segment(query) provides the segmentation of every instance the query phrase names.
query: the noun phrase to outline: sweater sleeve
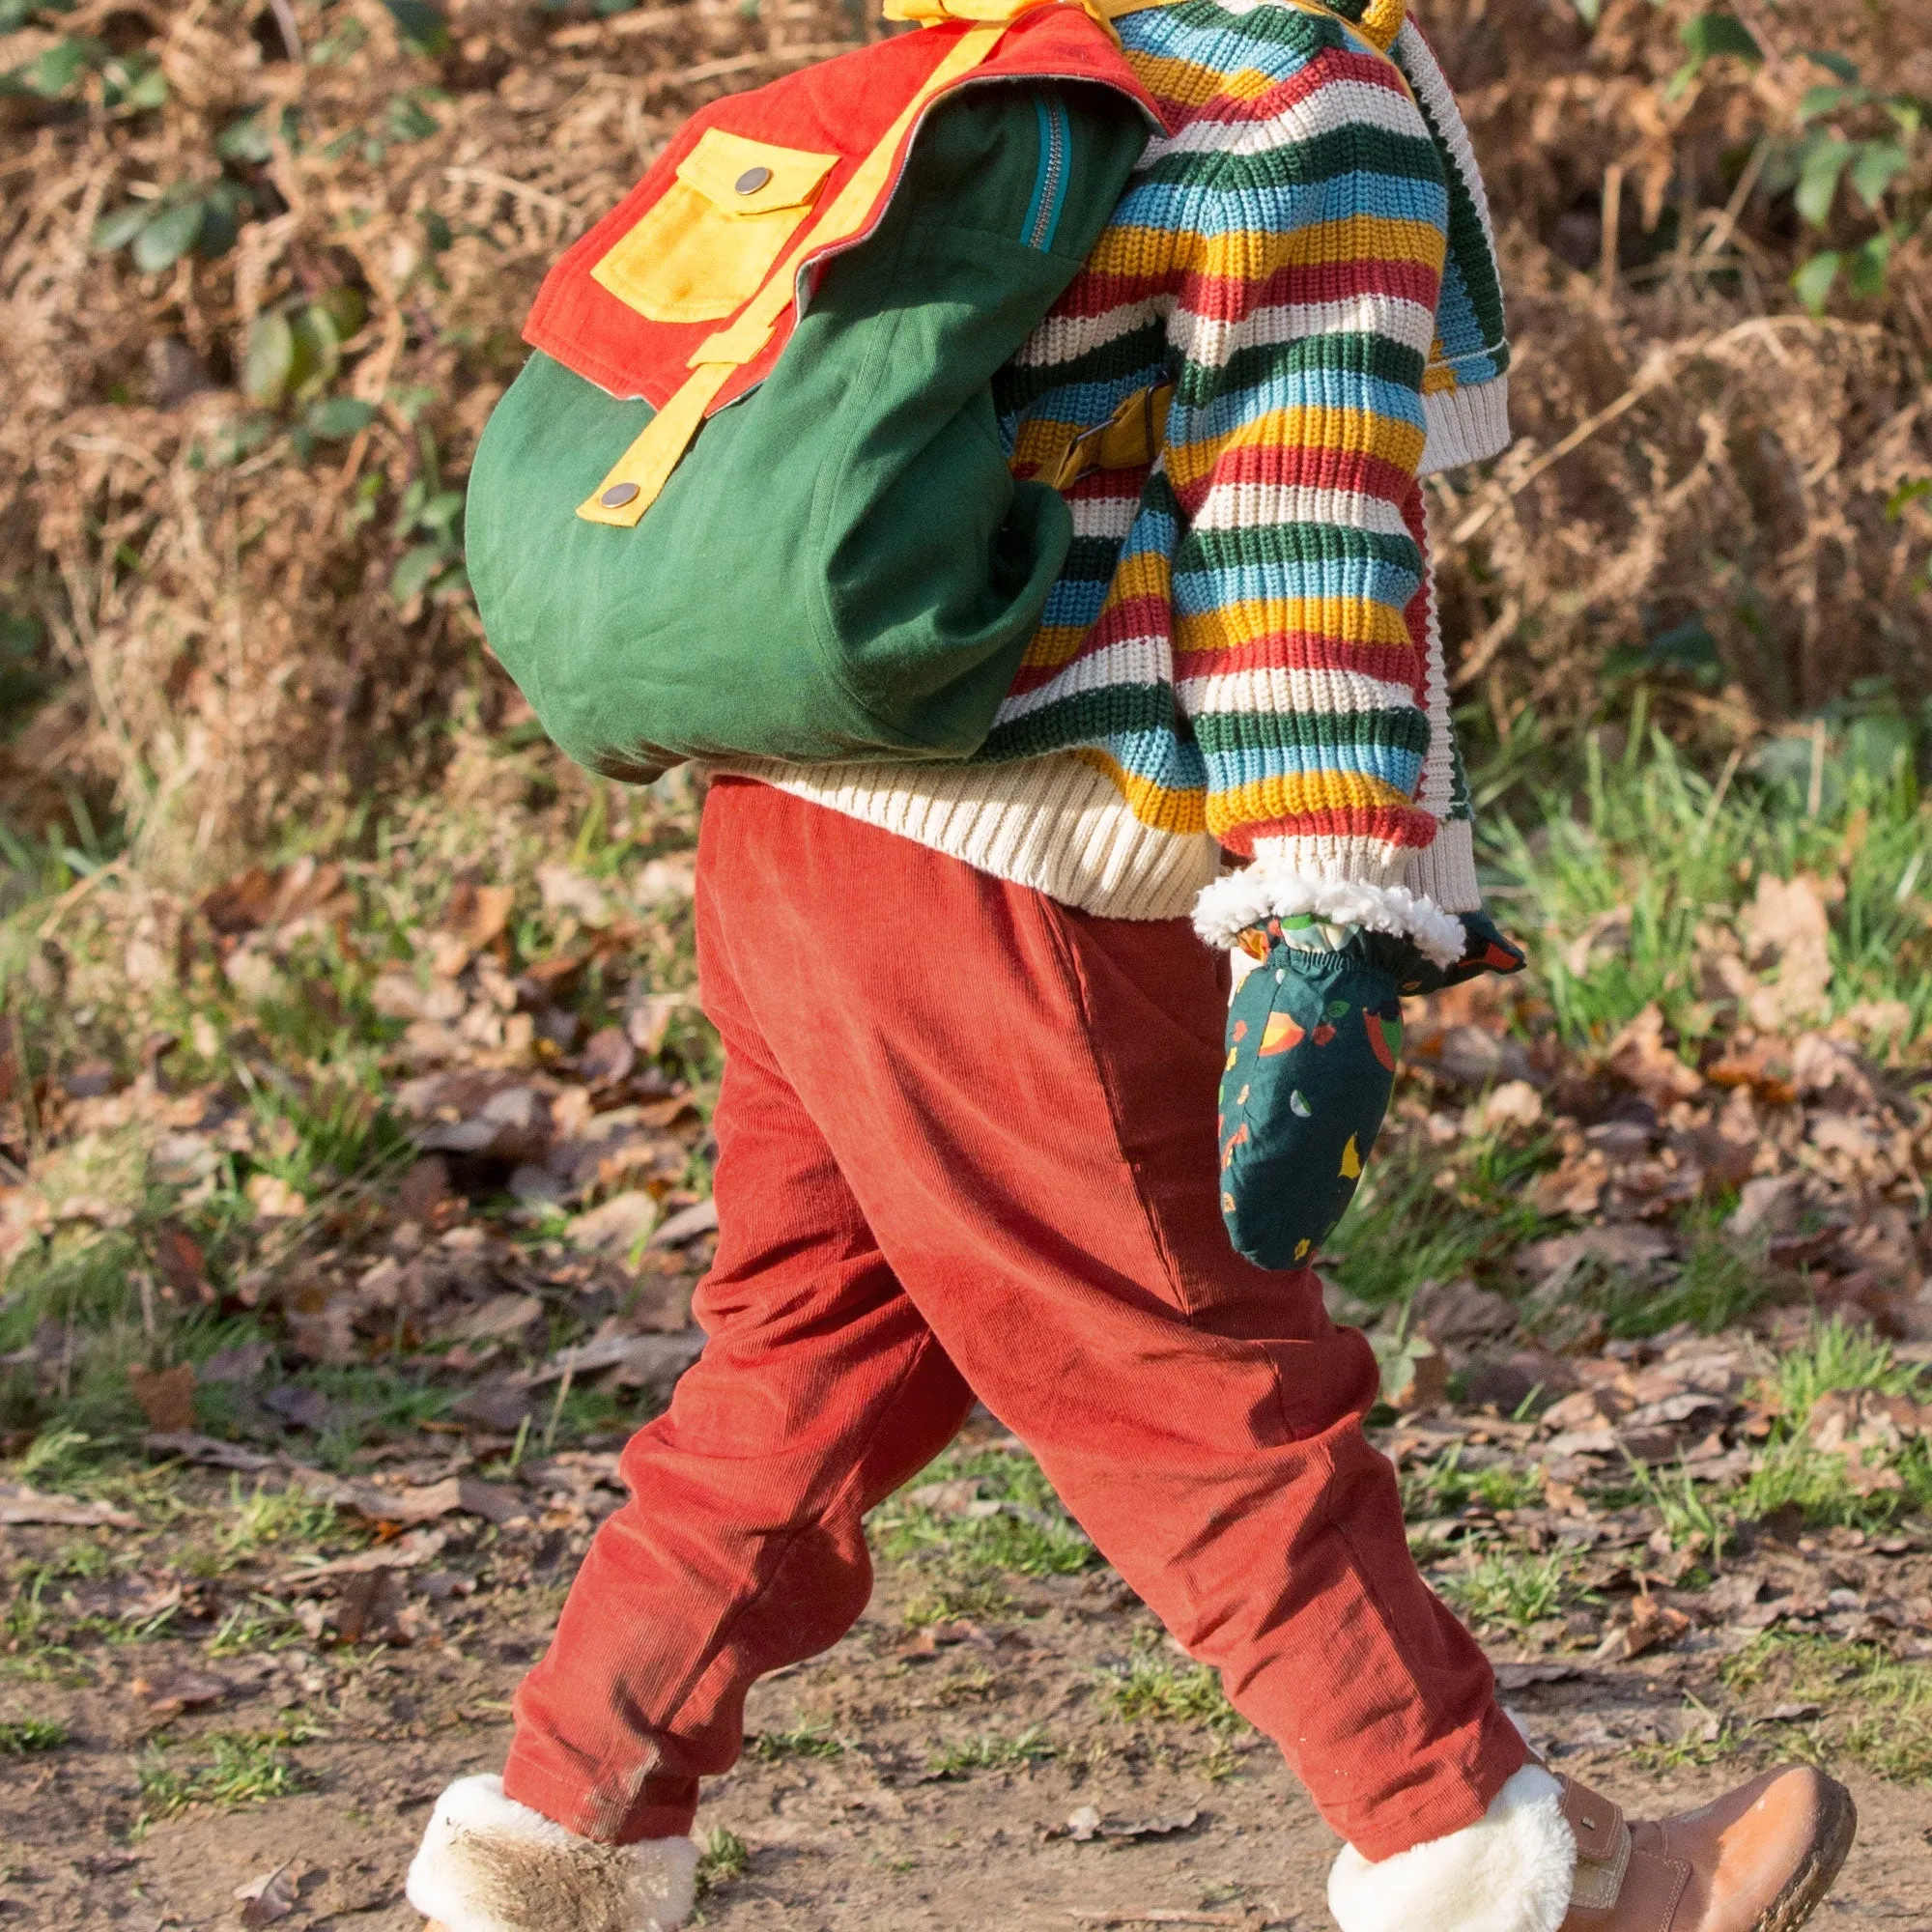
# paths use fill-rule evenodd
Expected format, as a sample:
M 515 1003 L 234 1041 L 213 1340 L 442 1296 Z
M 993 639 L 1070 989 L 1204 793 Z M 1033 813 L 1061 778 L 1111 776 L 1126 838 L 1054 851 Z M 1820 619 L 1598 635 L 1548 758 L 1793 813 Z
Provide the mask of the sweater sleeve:
M 1448 205 L 1442 163 L 1399 71 L 1387 59 L 1351 43 L 1316 53 L 1268 121 L 1231 131 L 1230 151 L 1204 183 L 1201 229 L 1241 236 L 1241 250 L 1182 280 L 1169 335 L 1179 351 L 1164 460 L 1180 521 L 1173 576 L 1177 692 L 1208 771 L 1208 829 L 1249 867 L 1209 886 L 1196 909 L 1202 934 L 1222 944 L 1259 919 L 1300 911 L 1410 936 L 1434 958 L 1461 952 L 1461 922 L 1411 884 L 1440 822 L 1422 793 L 1431 744 L 1430 649 L 1434 619 L 1417 475 L 1428 435 L 1422 395 L 1445 255 Z

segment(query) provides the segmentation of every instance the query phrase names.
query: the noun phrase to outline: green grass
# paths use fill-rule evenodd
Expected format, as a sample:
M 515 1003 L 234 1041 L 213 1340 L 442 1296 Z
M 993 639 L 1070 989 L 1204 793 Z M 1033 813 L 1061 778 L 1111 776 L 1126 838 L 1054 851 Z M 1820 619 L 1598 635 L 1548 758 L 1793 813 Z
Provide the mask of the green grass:
M 1451 1280 L 1469 1274 L 1480 1280 L 1510 1281 L 1512 1260 L 1521 1246 L 1559 1226 L 1534 1210 L 1523 1197 L 1528 1183 L 1550 1159 L 1541 1140 L 1523 1146 L 1493 1135 L 1472 1136 L 1450 1150 L 1419 1147 L 1404 1134 L 1388 1134 L 1379 1145 L 1344 1217 L 1324 1246 L 1324 1267 L 1354 1300 L 1373 1310 L 1398 1305 L 1425 1280 Z M 1454 1189 L 1439 1183 L 1453 1160 Z
M 1033 1725 L 1009 1740 L 988 1733 L 945 1745 L 928 1755 L 928 1771 L 936 1777 L 952 1777 L 976 1770 L 1024 1769 L 1058 1755 L 1042 1725 Z
M 1852 773 L 1815 817 L 1802 788 L 1742 773 L 1723 789 L 1691 767 L 1662 731 L 1647 730 L 1639 714 L 1621 759 L 1606 759 L 1593 732 L 1575 790 L 1545 790 L 1515 818 L 1500 810 L 1479 815 L 1488 860 L 1503 879 L 1501 898 L 1525 941 L 1563 1035 L 1577 1046 L 1605 1040 L 1654 1001 L 1682 1038 L 1700 1039 L 1718 1021 L 1697 980 L 1698 926 L 1730 918 L 1752 897 L 1762 873 L 1786 878 L 1804 870 L 1843 878 L 1844 897 L 1831 909 L 1832 1007 L 1839 1012 L 1859 999 L 1895 999 L 1907 1007 L 1915 1034 L 1932 1026 L 1932 880 L 1925 877 L 1921 855 L 1932 838 L 1932 818 L 1908 772 L 1890 779 Z M 1628 938 L 1572 965 L 1567 949 L 1602 915 L 1628 913 Z
M 1561 1552 L 1542 1557 L 1507 1551 L 1490 1551 L 1476 1558 L 1465 1571 L 1433 1578 L 1441 1595 L 1473 1624 L 1523 1631 L 1542 1621 L 1561 1614 L 1572 1603 L 1582 1600 L 1576 1587 L 1570 1558 Z
M 1887 1780 L 1918 1785 L 1932 1783 L 1932 1664 L 1894 1659 L 1879 1644 L 1850 1643 L 1819 1635 L 1772 1633 L 1723 1666 L 1725 1688 L 1737 1694 L 1820 1705 L 1820 1717 L 1804 1726 L 1781 1727 L 1777 1735 L 1806 1754 L 1828 1760 L 1849 1758 Z
M 70 1735 L 61 1724 L 49 1720 L 27 1719 L 0 1721 L 0 1756 L 17 1755 L 57 1749 L 67 1744 Z
M 224 1731 L 208 1734 L 186 1747 L 163 1739 L 151 1742 L 138 1766 L 141 1826 L 199 1804 L 212 1804 L 227 1809 L 242 1808 L 297 1794 L 308 1781 L 288 1748 L 317 1735 L 312 1729 L 299 1723 L 258 1733 Z M 187 1758 L 188 1751 L 207 1754 Z
M 206 1643 L 207 1655 L 212 1659 L 291 1647 L 303 1639 L 304 1633 L 286 1604 L 257 1592 L 243 1602 L 232 1605 Z
M 1748 1747 L 1749 1730 L 1728 1715 L 1713 1720 L 1712 1714 L 1693 1698 L 1683 1709 L 1683 1728 L 1676 1739 L 1636 1743 L 1629 1751 L 1629 1761 L 1638 1769 L 1653 1776 L 1664 1776 L 1691 1769 L 1707 1769 L 1734 1757 Z
M 230 1498 L 234 1516 L 221 1540 L 227 1551 L 245 1556 L 267 1546 L 290 1544 L 313 1546 L 337 1537 L 341 1526 L 335 1505 L 295 1486 L 270 1490 L 260 1479 L 244 1495 L 239 1477 L 231 1478 Z
M 1688 1321 L 1703 1333 L 1717 1333 L 1740 1323 L 1768 1300 L 1776 1284 L 1758 1259 L 1740 1252 L 1722 1232 L 1722 1221 L 1736 1204 L 1733 1196 L 1725 1195 L 1691 1208 L 1681 1226 L 1690 1238 L 1677 1272 L 1663 1283 L 1587 1262 L 1562 1285 L 1561 1297 L 1566 1308 L 1601 1315 L 1605 1333 L 1617 1340 L 1635 1340 L 1655 1335 Z
M 1155 1650 L 1137 1653 L 1124 1667 L 1102 1678 L 1102 1699 L 1125 1722 L 1198 1723 L 1221 1733 L 1247 1728 L 1244 1721 L 1226 1697 L 1217 1672 L 1187 1660 Z
M 784 1730 L 760 1733 L 753 1742 L 751 1747 L 753 1754 L 767 1761 L 789 1758 L 827 1759 L 840 1757 L 849 1747 L 848 1741 L 837 1734 L 829 1720 L 802 1720 Z
M 1013 1610 L 1015 1599 L 995 1577 L 983 1575 L 964 1580 L 948 1579 L 909 1595 L 901 1610 L 902 1621 L 910 1630 L 959 1620 L 978 1621 L 999 1617 Z
M 1692 1470 L 1683 1465 L 1667 1475 L 1634 1460 L 1628 1459 L 1630 1484 L 1636 1501 L 1658 1514 L 1674 1548 L 1708 1550 L 1714 1563 L 1720 1562 L 1729 1526 L 1723 1508 L 1705 1491 L 1698 1489 Z
M 1860 1489 L 1844 1455 L 1818 1450 L 1805 1429 L 1814 1405 L 1829 1392 L 1866 1390 L 1921 1399 L 1926 1387 L 1925 1371 L 1897 1360 L 1889 1341 L 1836 1318 L 1815 1326 L 1804 1344 L 1781 1354 L 1770 1390 L 1782 1411 L 1754 1468 L 1731 1503 L 1739 1520 L 1758 1521 L 1783 1509 L 1796 1508 L 1809 1523 L 1862 1528 L 1878 1528 L 1912 1511 L 1932 1508 L 1932 1448 L 1923 1437 L 1907 1438 L 1897 1452 L 1866 1451 L 1862 1460 L 1874 1470 L 1887 1466 L 1897 1473 L 1899 1487 Z
M 1069 1576 L 1091 1568 L 1100 1560 L 1091 1542 L 1065 1511 L 1032 1457 L 1010 1452 L 953 1450 L 934 1462 L 909 1488 L 939 1482 L 976 1480 L 981 1499 L 1005 1505 L 998 1514 L 975 1518 L 943 1515 L 913 1502 L 905 1490 L 876 1512 L 870 1520 L 877 1549 L 889 1561 L 920 1564 L 938 1571 L 949 1580 L 969 1582 L 983 1576 Z
M 1427 1463 L 1411 1463 L 1401 1472 L 1400 1481 L 1406 1519 L 1412 1521 L 1451 1517 L 1474 1502 L 1492 1512 L 1532 1508 L 1543 1494 L 1543 1476 L 1540 1469 L 1500 1463 L 1475 1470 L 1463 1467 L 1463 1445 L 1454 1444 Z
M 1865 1326 L 1851 1324 L 1836 1317 L 1814 1327 L 1805 1345 L 1781 1355 L 1774 1384 L 1791 1426 L 1802 1426 L 1815 1403 L 1828 1392 L 1868 1389 L 1887 1395 L 1903 1395 L 1920 1400 L 1926 1378 L 1925 1370 L 1897 1361 L 1892 1344 Z
M 696 1872 L 696 1897 L 701 1900 L 724 1885 L 742 1875 L 749 1866 L 750 1853 L 745 1841 L 728 1828 L 715 1827 L 707 1833 Z

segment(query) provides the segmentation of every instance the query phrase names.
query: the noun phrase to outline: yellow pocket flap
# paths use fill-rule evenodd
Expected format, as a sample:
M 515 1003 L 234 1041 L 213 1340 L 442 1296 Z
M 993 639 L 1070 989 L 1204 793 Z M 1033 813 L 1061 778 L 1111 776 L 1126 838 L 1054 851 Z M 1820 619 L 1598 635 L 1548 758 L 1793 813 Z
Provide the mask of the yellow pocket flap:
M 720 213 L 730 214 L 756 214 L 799 207 L 809 203 L 839 156 L 794 150 L 712 128 L 707 130 L 676 170 L 677 178 L 705 197 Z

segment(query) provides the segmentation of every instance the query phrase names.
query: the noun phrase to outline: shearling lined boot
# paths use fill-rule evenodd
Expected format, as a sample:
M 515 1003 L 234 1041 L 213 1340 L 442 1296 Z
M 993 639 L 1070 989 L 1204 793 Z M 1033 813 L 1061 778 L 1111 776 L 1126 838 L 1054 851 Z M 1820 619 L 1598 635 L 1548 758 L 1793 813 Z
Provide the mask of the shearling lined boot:
M 1807 1766 L 1767 1773 L 1699 1809 L 1656 1820 L 1629 1822 L 1613 1802 L 1533 1762 L 1517 1773 L 1477 1824 L 1375 1864 L 1346 1846 L 1331 1873 L 1328 1903 L 1342 1932 L 1796 1932 L 1822 1903 L 1856 1836 L 1857 1811 L 1845 1788 Z
M 457 1779 L 440 1797 L 407 1879 L 407 1898 L 440 1932 L 675 1932 L 692 1911 L 698 1851 L 688 1837 L 650 1839 L 620 1847 L 582 1838 L 505 1795 L 496 1775 Z
M 1796 1932 L 1823 1901 L 1851 1849 L 1857 1827 L 1856 1807 L 1847 1789 L 1809 1766 L 1766 1773 L 1700 1808 L 1656 1820 L 1626 1823 L 1620 1806 L 1564 1777 L 1561 1809 L 1577 1839 L 1577 1864 L 1570 1908 L 1560 1932 Z

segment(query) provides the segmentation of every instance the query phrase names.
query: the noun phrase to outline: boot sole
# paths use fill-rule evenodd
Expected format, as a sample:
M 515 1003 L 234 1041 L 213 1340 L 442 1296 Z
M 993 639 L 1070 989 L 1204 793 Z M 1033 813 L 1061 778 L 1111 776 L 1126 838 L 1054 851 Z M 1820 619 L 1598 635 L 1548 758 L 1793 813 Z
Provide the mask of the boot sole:
M 1849 1791 L 1833 1780 L 1827 1780 L 1830 1806 L 1805 1859 L 1778 1897 L 1757 1922 L 1753 1932 L 1798 1932 L 1824 1900 L 1837 1877 L 1855 1841 L 1858 1822 L 1857 1808 Z

